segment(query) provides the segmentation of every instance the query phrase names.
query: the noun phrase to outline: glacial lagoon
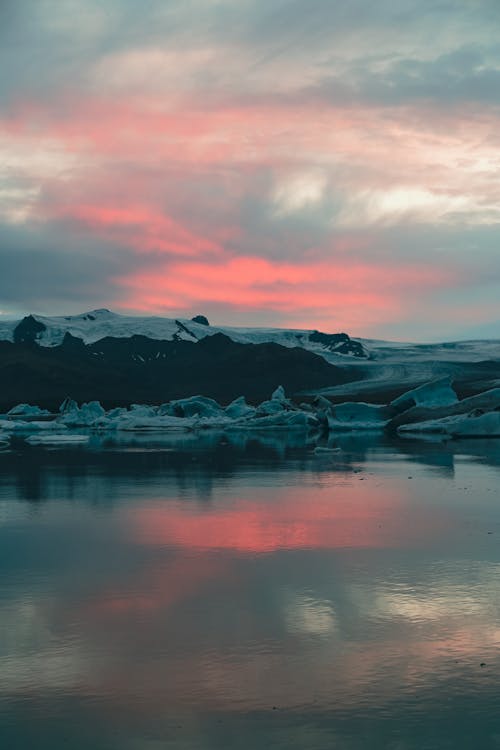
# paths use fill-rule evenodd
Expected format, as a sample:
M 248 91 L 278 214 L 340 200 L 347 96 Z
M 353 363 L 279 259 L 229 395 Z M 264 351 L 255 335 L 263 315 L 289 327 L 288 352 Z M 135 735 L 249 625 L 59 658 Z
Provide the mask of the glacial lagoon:
M 347 434 L 316 453 L 304 436 L 255 436 L 209 432 L 202 435 L 92 436 L 88 445 L 45 447 L 16 444 L 0 454 L 0 732 L 2 747 L 45 750 L 220 750 L 269 748 L 287 750 L 423 750 L 500 748 L 500 440 L 431 442 Z

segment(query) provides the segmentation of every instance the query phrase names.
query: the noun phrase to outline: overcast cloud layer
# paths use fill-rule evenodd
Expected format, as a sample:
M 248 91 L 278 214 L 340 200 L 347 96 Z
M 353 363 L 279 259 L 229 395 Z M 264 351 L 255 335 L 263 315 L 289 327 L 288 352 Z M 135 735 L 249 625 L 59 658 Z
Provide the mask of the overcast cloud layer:
M 3 0 L 0 6 L 0 304 L 2 314 L 73 313 L 101 305 L 120 311 L 185 316 L 203 312 L 215 323 L 312 327 L 366 336 L 428 340 L 500 335 L 500 45 L 500 3 L 496 0 L 266 0 L 105 0 Z

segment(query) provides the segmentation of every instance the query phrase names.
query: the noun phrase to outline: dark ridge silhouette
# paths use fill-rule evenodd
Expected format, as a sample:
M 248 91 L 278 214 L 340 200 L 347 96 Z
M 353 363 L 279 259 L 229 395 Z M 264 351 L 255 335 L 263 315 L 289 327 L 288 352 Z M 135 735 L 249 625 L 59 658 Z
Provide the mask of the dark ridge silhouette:
M 200 393 L 213 398 L 225 405 L 241 394 L 255 404 L 267 398 L 278 385 L 282 384 L 290 395 L 302 390 L 326 387 L 351 381 L 357 378 L 349 368 L 332 366 L 320 356 L 300 348 L 288 348 L 275 343 L 241 344 L 220 333 L 205 338 L 200 341 L 161 341 L 138 335 L 125 338 L 108 337 L 89 345 L 68 333 L 59 347 L 40 347 L 30 336 L 29 327 L 20 342 L 16 343 L 0 341 L 0 410 L 4 412 L 22 401 L 55 410 L 67 395 L 78 401 L 100 400 L 106 408 L 133 403 L 159 403 Z

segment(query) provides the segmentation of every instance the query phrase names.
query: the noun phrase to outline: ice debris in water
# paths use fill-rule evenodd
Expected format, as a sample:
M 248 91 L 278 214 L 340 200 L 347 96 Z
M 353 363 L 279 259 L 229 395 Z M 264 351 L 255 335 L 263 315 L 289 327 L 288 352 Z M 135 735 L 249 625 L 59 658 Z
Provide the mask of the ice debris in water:
M 46 416 L 42 409 L 21 403 L 9 411 L 8 419 L 0 420 L 0 441 L 8 442 L 12 435 L 30 436 L 31 444 L 62 444 L 72 433 L 65 433 L 68 428 L 85 428 L 100 431 L 129 431 L 133 432 L 191 430 L 214 428 L 234 431 L 263 430 L 300 430 L 320 434 L 321 430 L 331 432 L 381 429 L 397 431 L 402 435 L 436 434 L 455 438 L 476 436 L 500 437 L 500 389 L 493 389 L 459 401 L 449 378 L 444 378 L 407 391 L 387 405 L 353 402 L 334 404 L 319 394 L 310 403 L 297 406 L 287 397 L 282 386 L 276 388 L 271 397 L 257 406 L 249 405 L 243 395 L 237 398 L 224 408 L 213 399 L 200 395 L 179 399 L 159 405 L 132 404 L 129 408 L 119 407 L 106 411 L 97 400 L 79 405 L 71 398 L 66 398 L 54 420 L 37 420 L 32 417 Z M 84 437 L 79 441 L 76 436 L 74 442 L 85 442 Z

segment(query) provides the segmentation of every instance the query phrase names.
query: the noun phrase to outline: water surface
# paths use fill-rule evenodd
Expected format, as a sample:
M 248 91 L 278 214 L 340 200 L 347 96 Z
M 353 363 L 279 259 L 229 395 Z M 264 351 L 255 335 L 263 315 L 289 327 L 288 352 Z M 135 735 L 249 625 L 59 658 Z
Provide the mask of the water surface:
M 7 748 L 122 750 L 272 748 L 316 750 L 374 748 L 396 750 L 500 747 L 500 501 L 499 492 L 500 442 L 480 441 L 441 444 L 344 439 L 337 453 L 315 455 L 304 439 L 213 435 L 198 438 L 138 438 L 124 443 L 96 438 L 88 448 L 55 449 L 19 447 L 0 456 L 0 739 Z

